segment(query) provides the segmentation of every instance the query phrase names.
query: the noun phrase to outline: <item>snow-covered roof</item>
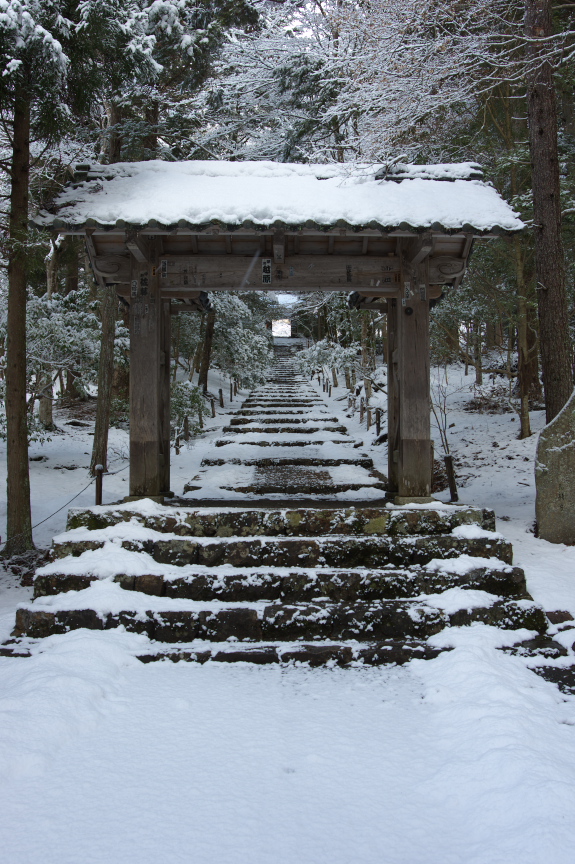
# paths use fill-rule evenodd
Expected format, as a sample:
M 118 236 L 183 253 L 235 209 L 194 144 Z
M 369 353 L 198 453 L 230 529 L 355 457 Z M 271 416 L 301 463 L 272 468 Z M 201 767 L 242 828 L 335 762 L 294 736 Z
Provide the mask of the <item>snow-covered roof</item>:
M 35 220 L 35 224 L 65 229 L 89 225 L 100 226 L 202 226 L 214 222 L 236 227 L 248 223 L 260 227 L 280 225 L 297 227 L 311 224 L 324 227 L 346 224 L 355 228 L 461 230 L 483 233 L 521 230 L 523 223 L 492 186 L 480 179 L 481 171 L 475 163 L 429 165 L 295 164 L 254 161 L 248 162 L 202 161 L 177 162 L 148 161 L 108 165 L 80 166 L 75 180 L 58 195 L 50 212 L 40 211 Z

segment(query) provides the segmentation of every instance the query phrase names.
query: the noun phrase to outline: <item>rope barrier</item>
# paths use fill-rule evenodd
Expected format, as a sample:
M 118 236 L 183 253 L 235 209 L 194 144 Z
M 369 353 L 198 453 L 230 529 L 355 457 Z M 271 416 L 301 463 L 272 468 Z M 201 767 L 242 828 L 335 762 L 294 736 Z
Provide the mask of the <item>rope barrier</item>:
M 48 516 L 31 526 L 32 531 L 59 513 L 83 493 L 97 480 L 94 476 L 86 486 L 59 508 Z M 105 472 L 107 476 L 114 476 L 126 470 L 129 466 L 129 462 L 124 467 L 114 472 Z M 24 536 L 28 532 L 22 532 L 9 539 L 12 541 Z

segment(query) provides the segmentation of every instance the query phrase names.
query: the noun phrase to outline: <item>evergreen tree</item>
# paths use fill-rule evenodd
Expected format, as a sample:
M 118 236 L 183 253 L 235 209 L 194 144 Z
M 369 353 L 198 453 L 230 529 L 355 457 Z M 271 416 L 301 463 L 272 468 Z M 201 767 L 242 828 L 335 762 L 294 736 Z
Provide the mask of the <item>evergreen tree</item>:
M 6 554 L 15 554 L 33 547 L 31 524 L 26 419 L 26 313 L 28 217 L 31 155 L 31 142 L 48 146 L 62 138 L 76 117 L 85 115 L 95 94 L 109 78 L 133 73 L 137 67 L 152 71 L 151 43 L 142 26 L 141 18 L 132 3 L 123 4 L 108 0 L 85 0 L 78 2 L 63 0 L 0 0 L 0 115 L 11 142 L 11 157 L 2 167 L 9 173 L 10 191 L 8 266 L 8 297 L 6 363 L 6 406 L 8 447 L 7 496 L 7 533 Z M 112 53 L 115 59 L 125 56 L 125 62 L 109 65 Z

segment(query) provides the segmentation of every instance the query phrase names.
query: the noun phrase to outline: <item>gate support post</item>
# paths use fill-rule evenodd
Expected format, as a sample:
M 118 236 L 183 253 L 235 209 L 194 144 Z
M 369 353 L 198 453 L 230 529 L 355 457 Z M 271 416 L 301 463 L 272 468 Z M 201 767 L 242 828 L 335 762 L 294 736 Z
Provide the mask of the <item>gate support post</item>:
M 162 391 L 161 352 L 163 328 L 163 313 L 157 264 L 157 240 L 151 237 L 147 249 L 147 261 L 132 259 L 130 291 L 130 498 L 150 497 L 162 502 L 165 489 L 165 470 L 163 462 Z
M 388 444 L 388 492 L 394 496 L 398 494 L 399 429 L 399 393 L 397 331 L 398 308 L 399 300 L 391 298 L 388 302 L 387 320 L 388 340 L 387 385 L 388 389 L 387 398 Z
M 432 449 L 430 429 L 430 352 L 428 284 L 421 267 L 405 273 L 402 284 L 402 298 L 396 302 L 397 314 L 396 325 L 398 427 L 397 458 L 397 486 L 395 502 L 399 504 L 431 502 L 432 462 Z
M 160 305 L 162 310 L 161 320 L 160 391 L 160 414 L 161 448 L 160 458 L 162 467 L 162 480 L 161 493 L 171 498 L 170 487 L 170 389 L 171 383 L 170 374 L 171 324 L 171 302 L 163 300 Z

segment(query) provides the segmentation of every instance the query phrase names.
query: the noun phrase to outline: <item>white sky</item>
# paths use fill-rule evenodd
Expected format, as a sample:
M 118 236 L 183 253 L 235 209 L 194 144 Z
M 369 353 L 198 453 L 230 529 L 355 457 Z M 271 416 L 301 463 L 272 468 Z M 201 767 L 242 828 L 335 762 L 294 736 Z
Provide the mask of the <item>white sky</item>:
M 276 296 L 278 302 L 282 305 L 290 305 L 295 303 L 296 299 L 295 295 L 286 293 L 278 293 L 274 296 Z
M 281 319 L 279 320 L 272 321 L 272 335 L 278 337 L 291 337 L 291 321 L 288 319 Z

